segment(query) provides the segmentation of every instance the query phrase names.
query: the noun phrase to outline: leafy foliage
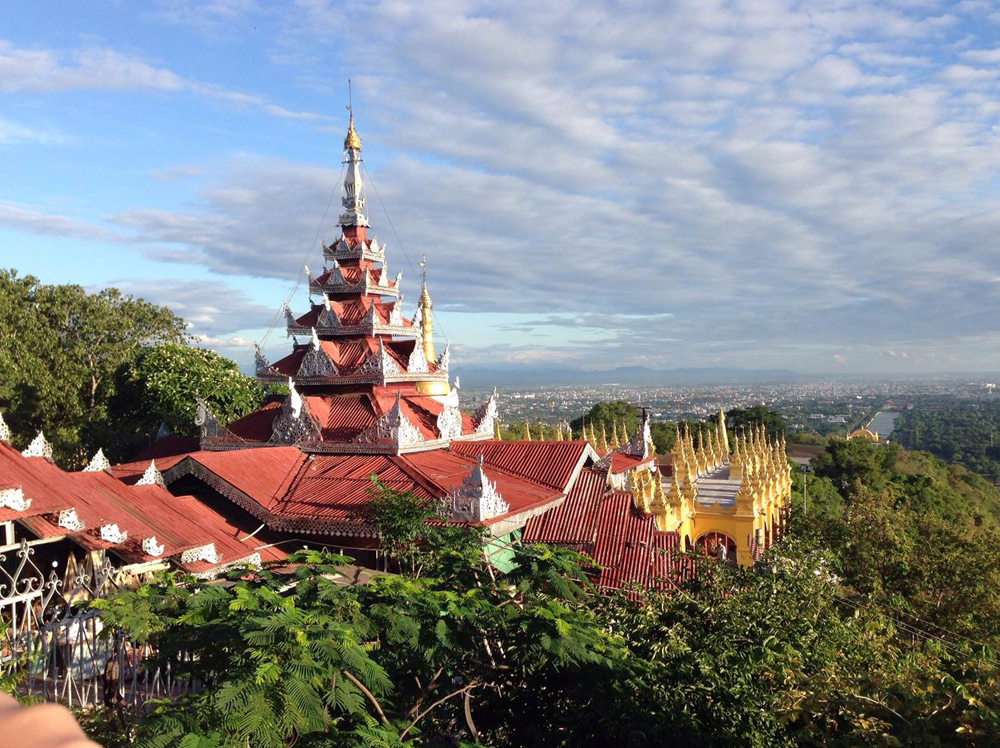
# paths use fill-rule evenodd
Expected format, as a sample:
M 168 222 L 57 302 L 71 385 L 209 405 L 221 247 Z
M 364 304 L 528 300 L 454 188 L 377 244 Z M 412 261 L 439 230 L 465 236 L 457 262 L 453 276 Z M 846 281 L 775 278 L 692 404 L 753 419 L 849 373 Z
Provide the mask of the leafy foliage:
M 184 322 L 167 309 L 108 288 L 91 294 L 78 285 L 45 285 L 32 276 L 19 277 L 15 271 L 0 270 L 0 407 L 17 440 L 26 444 L 40 428 L 53 444 L 56 459 L 66 466 L 79 466 L 90 454 L 107 413 L 107 405 L 114 392 L 114 372 L 147 344 L 182 341 Z
M 154 438 L 161 424 L 166 424 L 173 433 L 180 435 L 194 435 L 198 432 L 194 422 L 199 397 L 205 399 L 213 414 L 224 423 L 237 419 L 259 406 L 264 398 L 263 389 L 255 380 L 242 374 L 235 362 L 208 350 L 176 344 L 162 344 L 144 348 L 116 372 L 114 380 L 115 393 L 109 403 L 109 443 L 112 455 L 124 457 L 149 444 Z

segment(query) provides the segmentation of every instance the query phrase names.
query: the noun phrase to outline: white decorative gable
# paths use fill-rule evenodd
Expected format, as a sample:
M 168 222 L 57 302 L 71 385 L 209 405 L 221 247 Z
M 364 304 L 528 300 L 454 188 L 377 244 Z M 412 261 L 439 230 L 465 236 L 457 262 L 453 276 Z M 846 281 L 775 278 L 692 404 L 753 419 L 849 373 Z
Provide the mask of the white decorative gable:
M 52 448 L 50 443 L 46 440 L 42 431 L 40 431 L 26 449 L 21 452 L 24 457 L 43 457 L 50 460 L 52 459 Z
M 218 563 L 220 559 L 213 542 L 209 544 L 186 550 L 182 552 L 180 560 L 182 564 L 192 563 L 202 561 L 212 564 Z
M 99 449 L 95 454 L 89 463 L 84 469 L 84 472 L 95 472 L 109 470 L 111 466 L 102 449 Z
M 158 557 L 162 555 L 165 548 L 163 544 L 158 544 L 155 535 L 142 539 L 142 549 L 145 554 L 154 557 Z
M 462 436 L 462 414 L 458 407 L 453 405 L 446 405 L 438 416 L 436 423 L 440 438 L 445 439 L 454 439 Z
M 115 544 L 124 543 L 127 539 L 128 535 L 127 531 L 121 531 L 117 524 L 110 523 L 102 525 L 99 529 L 100 537 L 103 541 Z
M 453 487 L 445 500 L 449 517 L 454 520 L 467 521 L 484 521 L 509 512 L 509 506 L 498 490 L 495 482 L 490 482 L 484 471 L 482 454 L 480 455 L 470 474 L 458 488 Z
M 151 460 L 150 464 L 148 465 L 141 478 L 134 484 L 138 486 L 151 485 L 158 485 L 165 488 L 165 483 L 162 475 L 155 465 L 155 460 Z
M 353 442 L 367 444 L 390 445 L 399 448 L 416 445 L 424 441 L 422 434 L 406 417 L 401 410 L 400 401 L 400 396 L 397 394 L 394 404 L 377 422 L 357 436 Z
M 70 508 L 59 511 L 57 523 L 59 527 L 72 531 L 79 531 L 85 529 L 85 523 L 77 515 L 75 508 Z
M 424 354 L 422 336 L 418 336 L 415 340 L 413 350 L 410 355 L 407 367 L 407 373 L 429 373 L 429 367 Z
M 5 508 L 17 511 L 25 511 L 31 507 L 32 499 L 24 497 L 22 487 L 14 487 L 0 488 L 0 508 Z
M 494 429 L 494 425 L 498 417 L 498 394 L 495 388 L 487 401 L 479 408 L 476 414 L 476 432 L 480 434 L 492 434 Z

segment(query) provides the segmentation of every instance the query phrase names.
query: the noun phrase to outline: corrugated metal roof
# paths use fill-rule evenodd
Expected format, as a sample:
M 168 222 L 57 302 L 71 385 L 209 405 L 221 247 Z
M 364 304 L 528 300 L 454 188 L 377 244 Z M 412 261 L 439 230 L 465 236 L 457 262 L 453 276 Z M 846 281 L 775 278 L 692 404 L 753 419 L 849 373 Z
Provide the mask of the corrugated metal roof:
M 474 457 L 482 454 L 486 464 L 554 489 L 565 492 L 571 479 L 590 448 L 585 441 L 544 442 L 522 441 L 490 441 L 455 442 L 449 447 L 453 453 Z
M 651 455 L 645 458 L 637 457 L 613 451 L 610 466 L 610 472 L 616 474 L 621 473 L 634 468 L 642 464 L 655 460 L 655 456 Z
M 525 542 L 551 543 L 570 546 L 587 553 L 592 553 L 596 534 L 598 514 L 606 489 L 606 477 L 600 472 L 588 468 L 581 471 L 565 501 L 560 505 L 541 515 L 529 519 L 525 527 L 523 537 Z

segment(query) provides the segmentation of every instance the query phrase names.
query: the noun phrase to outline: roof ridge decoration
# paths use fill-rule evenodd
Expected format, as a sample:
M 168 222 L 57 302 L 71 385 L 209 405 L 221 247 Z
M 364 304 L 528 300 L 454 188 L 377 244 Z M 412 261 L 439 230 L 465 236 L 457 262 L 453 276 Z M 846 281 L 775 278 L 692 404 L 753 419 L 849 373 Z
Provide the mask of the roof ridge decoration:
M 155 467 L 155 458 L 149 464 L 141 477 L 134 485 L 138 486 L 153 485 L 157 485 L 163 488 L 167 488 L 161 472 Z
M 429 373 L 429 366 L 423 350 L 423 335 L 419 334 L 415 339 L 413 351 L 410 354 L 407 365 L 407 373 Z
M 345 285 L 346 281 L 342 273 L 340 263 L 336 259 L 332 261 L 332 265 L 329 270 L 330 274 L 325 284 L 326 286 L 335 285 Z
M 87 466 L 83 468 L 83 472 L 97 472 L 110 470 L 111 465 L 104 453 L 102 448 L 99 448 Z
M 379 336 L 378 341 L 378 348 L 357 370 L 357 374 L 373 373 L 380 374 L 384 381 L 385 375 L 400 374 L 403 372 L 398 365 L 388 354 L 385 348 L 383 338 Z
M 33 500 L 24 496 L 22 487 L 18 486 L 12 487 L 0 488 L 0 508 L 5 508 L 20 512 L 28 510 Z
M 484 470 L 484 457 L 480 453 L 470 473 L 457 488 L 453 485 L 445 499 L 446 505 L 445 509 L 450 519 L 470 521 L 484 521 L 509 512 L 509 506 L 497 488 L 496 483 L 489 480 Z
M 197 409 L 195 419 L 195 425 L 199 427 L 200 431 L 200 443 L 203 444 L 207 441 L 231 441 L 236 440 L 234 436 L 226 427 L 222 426 L 212 413 L 204 399 L 197 398 Z
M 340 319 L 332 307 L 332 302 L 327 292 L 323 292 L 323 308 L 317 319 L 317 326 L 327 328 L 336 328 L 341 326 Z
M 279 376 L 279 373 L 274 369 L 261 352 L 259 345 L 255 341 L 254 345 L 255 351 L 255 373 L 257 377 Z
M 58 514 L 57 525 L 62 528 L 73 532 L 85 529 L 85 522 L 78 517 L 75 507 L 71 507 L 66 509 L 60 510 Z
M 402 448 L 416 445 L 424 442 L 424 437 L 417 427 L 412 424 L 402 411 L 400 403 L 400 395 L 397 391 L 393 406 L 371 426 L 356 437 L 353 443 L 390 445 L 398 448 Z
M 165 549 L 165 545 L 157 543 L 157 539 L 155 535 L 142 539 L 141 546 L 143 551 L 147 556 L 158 557 L 162 555 Z
M 438 416 L 436 423 L 440 438 L 450 440 L 462 437 L 462 415 L 460 410 L 456 405 L 446 404 Z
M 42 457 L 51 461 L 53 456 L 52 445 L 45 439 L 43 431 L 40 430 L 36 436 L 25 450 L 22 451 L 22 456 L 27 457 Z
M 446 344 L 445 348 L 436 361 L 437 370 L 447 372 L 450 361 L 450 342 Z
M 299 326 L 287 302 L 282 301 L 281 310 L 286 322 L 286 328 Z M 289 332 L 286 337 L 291 334 Z
M 12 433 L 9 427 L 4 420 L 1 411 L 0 413 L 0 442 L 11 444 L 12 438 Z
M 302 377 L 319 377 L 340 376 L 336 366 L 330 357 L 322 348 L 315 326 L 311 330 L 311 344 L 298 369 L 297 376 Z
M 402 307 L 403 295 L 399 295 L 394 302 L 391 310 L 388 324 L 394 326 L 402 326 L 404 325 L 402 313 Z
M 495 387 L 490 396 L 476 411 L 476 434 L 493 434 L 495 423 L 498 423 L 498 393 Z
M 308 404 L 296 389 L 293 378 L 288 378 L 289 395 L 283 403 L 280 413 L 275 417 L 272 427 L 272 436 L 268 443 L 289 445 L 304 441 L 319 441 L 320 433 L 309 412 Z
M 116 523 L 108 523 L 103 525 L 99 528 L 99 532 L 101 540 L 113 544 L 120 544 L 126 542 L 129 533 L 120 529 Z
M 183 551 L 180 556 L 180 560 L 181 564 L 187 564 L 202 561 L 212 564 L 218 563 L 221 559 L 213 542 L 206 545 L 200 546 Z

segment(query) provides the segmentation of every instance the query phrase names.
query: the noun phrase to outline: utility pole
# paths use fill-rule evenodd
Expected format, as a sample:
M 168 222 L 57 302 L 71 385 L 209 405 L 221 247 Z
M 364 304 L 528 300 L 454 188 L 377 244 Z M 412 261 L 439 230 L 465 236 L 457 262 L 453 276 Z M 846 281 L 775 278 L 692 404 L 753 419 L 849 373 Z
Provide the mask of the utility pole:
M 802 473 L 803 481 L 804 514 L 808 514 L 808 498 L 807 493 L 808 479 L 808 475 L 813 469 L 808 465 L 800 465 L 800 472 Z

